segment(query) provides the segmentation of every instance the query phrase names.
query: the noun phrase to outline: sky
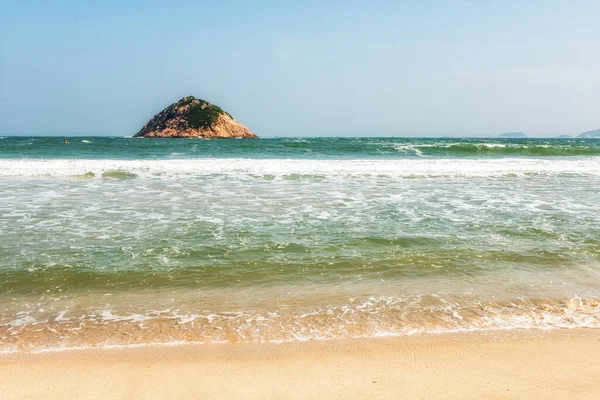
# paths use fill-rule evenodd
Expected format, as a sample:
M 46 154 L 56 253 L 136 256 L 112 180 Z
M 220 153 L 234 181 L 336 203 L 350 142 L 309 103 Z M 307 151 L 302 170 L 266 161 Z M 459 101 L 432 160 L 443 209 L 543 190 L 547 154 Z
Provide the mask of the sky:
M 458 1 L 311 1 L 151 1 L 60 1 L 0 0 L 0 135 L 133 135 L 157 112 L 188 94 L 216 103 L 260 136 L 485 136 L 520 130 L 531 136 L 575 134 L 600 127 L 600 1 Z

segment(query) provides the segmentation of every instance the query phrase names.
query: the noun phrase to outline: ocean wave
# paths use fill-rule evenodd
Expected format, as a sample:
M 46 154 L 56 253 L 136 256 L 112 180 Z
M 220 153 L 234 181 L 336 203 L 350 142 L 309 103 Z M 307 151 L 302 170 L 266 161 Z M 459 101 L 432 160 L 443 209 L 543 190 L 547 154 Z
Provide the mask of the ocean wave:
M 596 147 L 587 145 L 567 144 L 562 145 L 552 144 L 541 144 L 529 143 L 525 144 L 505 143 L 451 143 L 447 144 L 421 145 L 414 145 L 415 151 L 419 151 L 422 155 L 439 156 L 458 156 L 481 155 L 512 156 L 546 157 L 573 156 L 591 156 L 600 155 L 600 147 Z
M 290 306 L 269 310 L 234 309 L 227 311 L 196 310 L 188 311 L 177 308 L 160 309 L 137 313 L 122 313 L 109 309 L 90 309 L 78 315 L 67 310 L 39 319 L 21 311 L 10 321 L 0 324 L 0 351 L 37 351 L 52 348 L 95 347 L 168 343 L 288 342 L 295 341 L 364 338 L 450 332 L 520 329 L 547 329 L 600 328 L 600 301 L 596 299 L 571 298 L 558 300 L 540 299 L 516 299 L 509 301 L 467 301 L 463 298 L 434 296 L 403 297 L 369 296 L 347 299 L 344 303 L 325 306 L 305 307 Z
M 407 159 L 385 160 L 318 160 L 296 159 L 251 159 L 237 158 L 223 159 L 219 158 L 158 160 L 127 160 L 53 159 L 49 160 L 33 159 L 0 159 L 0 177 L 79 177 L 112 178 L 118 175 L 132 177 L 137 176 L 146 178 L 185 177 L 222 174 L 252 177 L 326 176 L 382 176 L 407 178 L 416 177 L 478 177 L 544 175 L 562 175 L 567 174 L 600 176 L 600 157 L 584 157 L 565 159 L 510 158 L 498 159 Z
M 274 138 L 251 141 L 194 139 L 190 140 L 148 139 L 125 137 L 72 137 L 71 146 L 64 146 L 63 138 L 51 137 L 4 137 L 0 152 L 0 158 L 33 158 L 56 159 L 76 157 L 97 159 L 110 158 L 126 160 L 130 159 L 215 158 L 249 158 L 264 159 L 268 158 L 319 159 L 366 159 L 467 158 L 472 159 L 483 158 L 488 159 L 508 157 L 553 157 L 600 156 L 600 141 L 592 139 L 503 139 L 481 138 L 323 138 Z

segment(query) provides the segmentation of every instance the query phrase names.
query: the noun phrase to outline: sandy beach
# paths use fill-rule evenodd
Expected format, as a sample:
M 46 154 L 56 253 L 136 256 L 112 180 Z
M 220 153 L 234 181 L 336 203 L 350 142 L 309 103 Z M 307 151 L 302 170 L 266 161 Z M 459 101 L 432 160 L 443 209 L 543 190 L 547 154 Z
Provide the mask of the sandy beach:
M 600 332 L 591 330 L 549 331 L 531 331 L 494 332 L 428 335 L 397 338 L 297 342 L 293 343 L 194 345 L 56 351 L 32 354 L 22 353 L 0 355 L 0 397 L 8 399 L 136 399 L 140 398 L 275 399 L 339 398 L 350 399 L 404 398 L 419 399 L 521 399 L 594 399 L 600 392 Z

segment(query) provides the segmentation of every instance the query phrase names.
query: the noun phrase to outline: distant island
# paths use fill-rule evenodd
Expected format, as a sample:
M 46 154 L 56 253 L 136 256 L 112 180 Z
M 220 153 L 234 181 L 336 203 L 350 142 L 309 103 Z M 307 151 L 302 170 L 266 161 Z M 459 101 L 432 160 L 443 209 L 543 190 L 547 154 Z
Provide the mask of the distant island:
M 564 134 L 562 135 L 557 136 L 558 139 L 565 139 L 572 138 L 572 136 Z
M 588 131 L 584 132 L 577 136 L 579 138 L 600 138 L 600 129 L 598 129 L 596 130 Z
M 503 138 L 527 138 L 527 136 L 522 132 L 507 132 L 502 134 L 498 137 Z
M 228 113 L 219 107 L 204 100 L 198 99 L 193 96 L 188 96 L 167 107 L 148 122 L 134 137 L 167 138 L 259 138 L 246 127 L 238 122 Z

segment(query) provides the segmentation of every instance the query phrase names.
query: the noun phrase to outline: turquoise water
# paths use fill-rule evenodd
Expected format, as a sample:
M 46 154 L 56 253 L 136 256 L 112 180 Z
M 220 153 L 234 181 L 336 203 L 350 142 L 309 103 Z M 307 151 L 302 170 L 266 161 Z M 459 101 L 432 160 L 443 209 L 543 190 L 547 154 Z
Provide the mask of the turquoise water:
M 455 158 L 474 157 L 478 158 L 494 157 L 600 156 L 600 139 L 507 139 L 397 138 L 281 138 L 250 140 L 156 139 L 87 137 L 71 137 L 69 146 L 63 145 L 63 138 L 51 137 L 4 137 L 0 150 L 0 158 L 105 159 L 176 159 L 199 158 L 241 158 L 280 159 L 284 158 L 303 159 L 388 159 L 430 157 Z
M 600 206 L 600 140 L 497 139 L 300 138 L 245 140 L 71 138 L 68 146 L 59 138 L 4 138 L 0 140 L 0 347 L 5 350 L 30 350 L 62 347 L 179 342 L 276 341 L 362 337 L 479 329 L 600 327 Z

